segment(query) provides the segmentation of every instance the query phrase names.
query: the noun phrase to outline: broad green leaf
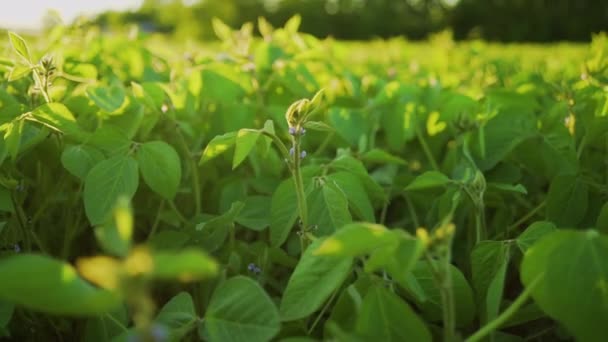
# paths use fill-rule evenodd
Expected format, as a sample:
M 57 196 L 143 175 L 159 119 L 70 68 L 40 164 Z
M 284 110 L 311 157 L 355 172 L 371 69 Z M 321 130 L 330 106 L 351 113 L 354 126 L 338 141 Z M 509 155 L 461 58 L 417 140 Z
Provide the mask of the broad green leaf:
M 108 219 L 114 205 L 119 197 L 123 195 L 130 199 L 135 193 L 139 185 L 138 168 L 137 163 L 133 158 L 125 156 L 116 156 L 101 162 L 91 169 L 85 179 L 83 195 L 86 215 L 93 226 L 104 223 Z
M 20 56 L 29 64 L 31 64 L 31 58 L 28 46 L 24 39 L 17 34 L 13 32 L 8 32 L 9 38 L 10 41 L 12 46 L 15 51 Z
M 125 89 L 121 86 L 115 85 L 110 86 L 91 86 L 87 88 L 86 92 L 90 99 L 101 109 L 109 113 L 111 113 L 117 110 L 122 106 L 125 101 L 126 97 Z
M 429 265 L 426 261 L 419 261 L 413 271 L 414 279 L 410 280 L 414 282 L 405 288 L 411 292 L 416 293 L 415 288 L 419 286 L 425 296 L 422 298 L 416 298 L 417 305 L 421 310 L 426 318 L 434 322 L 442 321 L 442 307 L 441 292 L 437 285 Z M 465 326 L 473 320 L 475 316 L 475 304 L 473 292 L 468 282 L 460 270 L 454 266 L 450 265 L 450 272 L 452 279 L 453 292 L 457 326 Z
M 476 245 L 471 254 L 472 276 L 472 281 L 475 292 L 482 323 L 486 323 L 496 318 L 499 312 L 504 290 L 506 276 L 509 260 L 510 244 L 497 241 L 483 241 Z
M 360 180 L 369 196 L 371 203 L 380 207 L 387 199 L 383 188 L 372 178 L 371 178 L 362 162 L 350 156 L 341 156 L 332 161 L 330 165 L 332 169 L 339 171 L 347 171 L 357 176 Z
M 219 39 L 223 41 L 227 41 L 231 40 L 232 34 L 232 29 L 227 25 L 220 19 L 213 17 L 211 23 L 212 23 L 212 27 L 216 35 Z
M 523 185 L 519 184 L 513 185 L 509 184 L 497 183 L 496 183 L 491 182 L 487 183 L 488 190 L 493 188 L 502 191 L 518 193 L 523 194 L 527 194 L 527 190 L 526 189 Z
M 190 248 L 177 251 L 155 251 L 152 255 L 154 265 L 152 275 L 155 278 L 173 280 L 179 280 L 184 282 L 188 282 L 213 277 L 219 272 L 219 266 L 215 261 L 203 251 L 198 249 Z
M 564 325 L 569 332 L 573 334 L 576 339 L 582 341 L 603 341 L 608 334 L 608 300 L 608 238 L 594 230 L 582 231 L 560 230 L 550 234 L 529 248 L 525 253 L 521 268 L 521 279 L 525 286 L 529 286 L 536 281 L 540 281 L 532 290 L 532 297 L 544 312 Z
M 241 163 L 242 163 L 247 156 L 252 150 L 261 134 L 258 130 L 242 129 L 237 132 L 235 143 L 235 150 L 232 167 L 234 169 Z
M 8 124 L 6 131 L 4 135 L 4 140 L 7 151 L 13 161 L 16 159 L 20 151 L 21 147 L 21 142 L 23 138 L 24 133 L 25 120 L 15 120 Z
M 73 145 L 65 148 L 61 156 L 61 163 L 68 172 L 81 180 L 84 180 L 89 171 L 97 164 L 104 160 L 104 154 L 96 148 L 88 145 Z
M 332 174 L 327 177 L 327 179 L 334 182 L 337 186 L 345 195 L 353 212 L 359 219 L 370 222 L 375 222 L 374 211 L 371 203 L 359 178 L 353 174 L 345 171 L 341 171 Z
M 85 342 L 104 342 L 109 341 L 123 332 L 125 327 L 128 325 L 128 319 L 126 310 L 124 306 L 120 306 L 118 310 L 102 315 L 88 319 L 85 326 L 84 339 Z
M 210 341 L 227 341 L 259 342 L 270 341 L 279 331 L 281 326 L 278 312 L 275 305 L 268 295 L 254 280 L 241 276 L 237 276 L 224 282 L 214 292 L 205 314 L 205 325 Z
M 514 148 L 527 139 L 533 136 L 537 133 L 536 117 L 528 110 L 504 110 L 488 121 L 482 130 L 478 130 L 472 137 L 471 141 L 477 143 L 471 147 L 476 158 L 477 165 L 482 171 L 489 170 L 506 157 Z
M 404 287 L 411 285 L 409 278 L 411 277 L 411 271 L 421 257 L 426 248 L 425 243 L 421 240 L 410 236 L 402 231 L 392 230 L 393 234 L 398 238 L 398 243 L 385 245 L 381 248 L 375 249 L 365 263 L 364 270 L 369 273 L 377 271 L 379 269 L 384 268 L 396 282 Z
M 357 324 L 357 333 L 370 339 L 381 341 L 432 341 L 431 334 L 425 324 L 405 301 L 384 287 L 377 285 L 371 288 L 365 297 L 361 306 L 361 310 Z
M 261 231 L 270 225 L 271 199 L 269 196 L 250 196 L 246 198 L 245 197 L 244 206 L 236 218 L 236 222 L 252 230 Z
M 545 236 L 557 230 L 556 226 L 552 222 L 544 221 L 538 221 L 528 226 L 524 232 L 520 234 L 516 241 L 516 242 L 523 254 L 533 245 L 539 240 Z
M 28 65 L 17 65 L 12 68 L 10 73 L 8 77 L 8 81 L 11 82 L 15 81 L 27 76 L 31 73 L 32 69 L 33 68 Z
M 446 186 L 452 182 L 448 177 L 441 173 L 436 171 L 428 171 L 416 177 L 404 190 L 409 191 L 423 190 L 433 188 Z
M 331 180 L 327 180 L 321 187 L 313 190 L 307 198 L 309 217 L 309 225 L 316 226 L 316 233 L 319 235 L 329 235 L 336 231 L 346 224 L 351 222 L 352 220 L 348 207 L 348 201 L 344 192 L 335 184 Z
M 236 132 L 232 132 L 222 135 L 214 137 L 204 149 L 199 163 L 202 164 L 216 157 L 224 152 L 230 148 L 235 144 L 236 140 Z
M 283 244 L 287 238 L 299 215 L 298 211 L 297 196 L 295 190 L 295 185 L 293 179 L 287 179 L 281 183 L 272 196 L 271 201 L 270 226 L 270 240 L 272 246 L 279 246 Z
M 89 135 L 80 128 L 73 115 L 67 107 L 60 103 L 48 103 L 40 106 L 33 110 L 31 114 L 35 119 L 44 123 L 62 132 L 67 135 L 79 139 L 84 139 Z
M 289 280 L 281 301 L 280 307 L 281 321 L 291 321 L 307 317 L 320 308 L 329 297 L 342 283 L 350 271 L 352 262 L 351 258 L 346 258 L 315 255 L 315 252 L 323 242 L 323 239 L 316 239 L 305 251 L 297 265 Z
M 569 174 L 562 174 L 555 177 L 551 183 L 547 197 L 546 213 L 547 219 L 560 227 L 574 227 L 582 221 L 587 211 L 588 203 L 588 187 L 580 178 L 575 175 Z
M 315 255 L 327 255 L 332 256 L 355 257 L 365 254 L 389 244 L 399 244 L 399 238 L 384 226 L 370 223 L 352 223 L 346 225 L 326 239 L 322 243 L 317 250 L 312 253 Z
M 315 121 L 307 121 L 304 125 L 304 127 L 308 130 L 318 131 L 327 132 L 331 132 L 335 131 L 333 127 L 330 126 L 323 122 Z
M 369 163 L 388 164 L 407 165 L 407 163 L 404 159 L 395 156 L 383 150 L 375 148 L 375 149 L 370 150 L 365 153 L 361 156 L 362 161 Z
M 181 162 L 178 154 L 172 146 L 162 141 L 150 141 L 140 145 L 136 155 L 137 162 L 144 181 L 152 190 L 160 195 L 167 200 L 172 200 L 176 194 L 181 180 Z
M 190 330 L 194 328 L 198 320 L 193 300 L 189 293 L 185 292 L 180 292 L 164 305 L 156 317 L 155 321 L 164 325 L 171 330 L 171 338 L 175 340 L 181 340 Z
M 221 248 L 231 228 L 234 228 L 234 222 L 245 205 L 243 202 L 234 202 L 226 212 L 219 216 L 209 218 L 202 222 L 197 224 L 194 231 L 190 233 L 194 242 L 201 245 L 204 249 L 210 252 L 216 251 L 217 249 Z
M 116 309 L 121 301 L 117 296 L 109 292 L 94 287 L 80 277 L 72 266 L 56 259 L 34 254 L 22 254 L 5 258 L 0 261 L 0 273 L 4 277 L 0 285 L 0 299 L 34 310 L 51 314 L 84 316 L 104 313 Z
M 113 207 L 113 219 L 106 223 L 95 228 L 95 234 L 99 243 L 107 253 L 122 257 L 126 256 L 130 250 L 133 233 L 133 216 L 129 201 L 129 199 L 124 197 L 119 197 L 116 203 Z

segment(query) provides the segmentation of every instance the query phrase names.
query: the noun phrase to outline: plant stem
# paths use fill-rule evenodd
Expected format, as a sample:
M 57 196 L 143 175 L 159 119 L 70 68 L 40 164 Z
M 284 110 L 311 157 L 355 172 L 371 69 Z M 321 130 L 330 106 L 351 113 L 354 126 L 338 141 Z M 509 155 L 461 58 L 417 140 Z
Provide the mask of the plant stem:
M 426 141 L 420 132 L 419 128 L 416 128 L 416 135 L 419 142 L 426 156 L 432 167 L 435 171 L 439 171 L 440 170 L 431 150 Z
M 425 253 L 425 258 L 428 264 L 432 274 L 439 289 L 442 301 L 443 324 L 444 330 L 444 342 L 451 342 L 454 340 L 455 332 L 455 314 L 454 299 L 452 287 L 452 281 L 450 267 L 451 252 L 448 251 L 443 261 L 442 268 L 438 268 L 428 253 Z M 451 241 L 449 245 L 451 246 Z
M 540 210 L 546 205 L 546 201 L 542 201 L 542 202 L 521 218 L 513 224 L 508 227 L 507 227 L 506 231 L 507 233 L 513 230 L 520 226 L 520 225 L 524 223 L 534 216 Z M 507 234 L 506 233 L 502 233 L 497 235 L 496 238 L 502 237 Z
M 198 173 L 198 169 L 197 165 L 195 161 L 192 157 L 190 150 L 184 136 L 181 132 L 179 125 L 176 121 L 172 119 L 173 123 L 176 125 L 176 129 L 178 141 L 185 155 L 189 165 L 191 173 L 192 180 L 192 184 L 194 195 L 194 201 L 195 205 L 194 216 L 198 215 L 201 209 L 200 182 Z
M 172 210 L 176 215 L 181 222 L 186 225 L 190 225 L 190 223 L 177 208 L 174 202 L 172 201 L 168 201 L 169 205 Z
M 527 300 L 530 296 L 533 289 L 539 284 L 541 279 L 544 277 L 544 272 L 535 278 L 530 285 L 525 288 L 525 289 L 507 309 L 497 317 L 493 320 L 488 323 L 474 334 L 465 340 L 465 342 L 474 342 L 482 340 L 486 336 L 488 335 L 508 321 L 509 318 L 516 313 Z
M 322 309 L 319 313 L 314 321 L 310 327 L 307 331 L 307 335 L 311 334 L 323 315 L 327 310 L 338 292 L 338 290 L 335 290 L 331 296 L 327 301 Z

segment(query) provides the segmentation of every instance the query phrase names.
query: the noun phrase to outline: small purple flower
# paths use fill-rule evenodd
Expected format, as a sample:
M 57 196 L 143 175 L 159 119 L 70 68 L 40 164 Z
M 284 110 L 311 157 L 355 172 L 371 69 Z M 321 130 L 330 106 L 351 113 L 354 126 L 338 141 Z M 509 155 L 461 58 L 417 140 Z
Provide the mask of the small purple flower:
M 21 252 L 21 249 L 19 245 L 17 244 L 15 244 L 14 247 L 14 252 L 17 253 Z
M 307 156 L 307 152 L 304 150 L 303 150 L 300 155 L 301 159 L 303 159 Z
M 295 152 L 295 150 L 293 146 L 291 149 L 290 147 L 289 153 L 292 157 L 293 156 Z
M 262 269 L 253 263 L 250 263 L 248 266 L 248 270 L 256 275 L 261 273 Z
M 169 338 L 169 332 L 167 328 L 163 325 L 159 324 L 155 324 L 151 327 L 150 334 L 155 342 L 163 342 L 168 340 Z
M 289 127 L 289 134 L 291 135 L 295 135 L 296 133 L 296 128 L 294 127 Z

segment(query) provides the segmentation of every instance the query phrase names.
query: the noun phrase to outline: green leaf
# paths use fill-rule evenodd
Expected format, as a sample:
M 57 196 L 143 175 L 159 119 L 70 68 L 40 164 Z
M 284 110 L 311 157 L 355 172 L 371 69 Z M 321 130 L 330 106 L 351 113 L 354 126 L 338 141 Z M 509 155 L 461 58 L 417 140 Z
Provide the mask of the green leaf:
M 357 323 L 357 333 L 362 335 L 369 339 L 381 341 L 432 341 L 431 334 L 425 324 L 405 301 L 385 288 L 377 285 L 371 288 L 365 297 L 361 306 L 361 311 Z
M 8 124 L 4 137 L 5 143 L 6 148 L 12 160 L 16 159 L 20 151 L 22 138 L 23 138 L 24 132 L 25 120 L 15 120 Z
M 337 186 L 345 195 L 354 214 L 359 218 L 366 221 L 371 222 L 375 222 L 374 211 L 371 203 L 359 178 L 353 174 L 348 172 L 343 171 L 334 173 L 328 176 L 327 179 L 334 182 Z
M 241 163 L 242 163 L 247 156 L 252 150 L 261 134 L 258 130 L 242 129 L 238 131 L 235 142 L 235 150 L 232 167 L 234 169 Z
M 368 151 L 361 156 L 362 161 L 369 163 L 388 164 L 407 165 L 407 163 L 404 159 L 395 156 L 385 151 L 380 149 L 375 148 Z
M 539 240 L 545 236 L 557 230 L 556 226 L 552 222 L 544 221 L 533 222 L 516 240 L 516 242 L 523 254 L 533 245 Z
M 64 134 L 79 139 L 84 139 L 89 135 L 80 128 L 73 115 L 67 107 L 60 103 L 48 103 L 40 106 L 33 110 L 31 114 L 35 119 L 63 132 Z
M 547 204 L 546 211 L 547 219 L 553 222 L 559 227 L 574 227 L 583 220 L 587 211 L 588 203 L 588 187 L 580 178 L 572 174 L 562 174 L 555 177 L 552 182 L 547 195 Z
M 519 184 L 514 185 L 508 184 L 498 183 L 489 182 L 487 185 L 488 189 L 496 189 L 502 191 L 518 193 L 523 194 L 527 194 L 527 190 L 526 189 L 523 185 Z
M 540 281 L 532 290 L 532 296 L 541 309 L 551 317 L 563 324 L 576 339 L 582 341 L 603 341 L 608 334 L 608 327 L 606 323 L 608 316 L 608 237 L 601 235 L 596 231 L 592 230 L 584 231 L 560 230 L 550 234 L 528 249 L 525 253 L 521 268 L 521 278 L 526 287 L 536 281 Z
M 112 340 L 115 337 L 123 333 L 124 329 L 128 324 L 128 319 L 126 310 L 124 306 L 120 306 L 118 310 L 102 315 L 88 319 L 85 326 L 84 339 L 85 342 L 104 342 Z
M 349 258 L 345 258 L 315 255 L 315 252 L 323 242 L 323 239 L 316 239 L 305 251 L 297 265 L 289 280 L 281 301 L 280 307 L 281 321 L 291 321 L 307 317 L 318 309 L 343 282 L 351 269 L 352 260 Z
M 8 32 L 9 38 L 10 41 L 12 46 L 15 51 L 20 56 L 29 64 L 31 64 L 31 58 L 30 54 L 29 49 L 24 39 L 17 34 L 13 32 Z
M 213 18 L 212 19 L 212 27 L 216 35 L 219 39 L 223 41 L 227 41 L 231 40 L 232 36 L 232 29 L 227 25 L 220 19 L 219 19 L 215 17 Z
M 244 207 L 244 202 L 233 202 L 228 211 L 219 216 L 212 217 L 196 225 L 195 230 L 191 234 L 195 243 L 198 243 L 208 251 L 212 252 L 222 247 L 222 245 L 226 238 L 229 232 L 229 229 L 234 227 L 234 222 L 241 211 Z
M 99 243 L 106 253 L 121 257 L 125 257 L 128 253 L 131 247 L 133 232 L 133 216 L 130 204 L 129 199 L 121 196 L 113 206 L 113 219 L 99 226 L 95 227 L 95 235 Z
M 188 292 L 180 292 L 165 304 L 160 311 L 156 318 L 156 322 L 160 323 L 168 327 L 171 331 L 171 339 L 176 340 L 182 340 L 187 333 L 195 327 L 198 320 L 198 318 L 192 298 Z
M 308 130 L 318 131 L 327 132 L 335 132 L 334 128 L 330 126 L 323 122 L 315 121 L 308 121 L 304 124 L 304 128 Z
M 172 200 L 176 194 L 181 180 L 181 162 L 178 154 L 172 146 L 162 141 L 152 141 L 141 144 L 136 154 L 136 158 L 144 181 L 152 190 L 160 195 L 167 200 Z
M 348 207 L 348 201 L 344 192 L 334 183 L 330 179 L 319 188 L 313 190 L 308 197 L 309 225 L 317 227 L 316 233 L 319 235 L 329 235 L 336 231 L 346 224 L 351 222 L 352 220 Z
M 404 232 L 399 230 L 392 230 L 393 234 L 399 238 L 397 244 L 388 244 L 380 248 L 374 250 L 365 264 L 364 270 L 369 273 L 375 272 L 381 268 L 385 268 L 392 278 L 403 287 L 410 285 L 411 271 L 422 255 L 426 248 L 425 243 L 421 240 L 410 236 Z
M 205 327 L 208 333 L 210 341 L 227 341 L 260 342 L 269 341 L 280 331 L 279 315 L 275 305 L 263 289 L 254 281 L 243 276 L 236 276 L 221 284 L 214 292 L 205 315 Z
M 236 219 L 236 222 L 248 228 L 259 232 L 269 226 L 270 222 L 271 202 L 271 198 L 268 196 L 250 196 L 244 199 L 244 207 L 240 212 Z
M 86 145 L 73 145 L 65 148 L 61 156 L 61 162 L 63 166 L 68 172 L 81 180 L 84 180 L 89 171 L 97 164 L 104 160 L 104 156 L 101 151 L 94 147 Z
M 370 223 L 352 223 L 346 225 L 335 233 L 323 241 L 317 250 L 312 253 L 315 255 L 325 255 L 347 257 L 355 257 L 365 254 L 389 244 L 399 244 L 398 236 L 384 226 Z
M 2 337 L 1 333 L 3 329 L 5 329 L 9 323 L 13 315 L 13 313 L 15 308 L 14 304 L 2 301 L 0 301 L 0 337 Z
M 362 162 L 350 156 L 341 156 L 332 161 L 330 165 L 332 169 L 340 171 L 346 171 L 356 175 L 364 186 L 372 204 L 376 204 L 380 206 L 387 200 L 384 189 L 372 178 L 371 178 Z
M 28 65 L 17 65 L 12 68 L 10 73 L 8 77 L 8 81 L 11 82 L 15 81 L 27 76 L 31 73 L 32 69 L 32 67 Z
M 472 276 L 472 281 L 475 292 L 482 323 L 484 324 L 496 318 L 499 312 L 502 299 L 509 259 L 510 244 L 497 241 L 483 241 L 476 245 L 471 254 Z
M 423 190 L 433 188 L 446 186 L 452 182 L 448 177 L 441 173 L 436 171 L 428 171 L 416 177 L 404 190 L 409 191 Z
M 105 222 L 118 198 L 123 195 L 130 199 L 135 193 L 138 187 L 139 182 L 137 162 L 133 158 L 125 156 L 116 156 L 101 162 L 91 169 L 85 179 L 83 196 L 84 200 L 86 214 L 92 225 L 97 225 Z
M 0 287 L 0 299 L 8 301 L 32 310 L 53 314 L 64 315 L 89 315 L 105 313 L 118 307 L 120 301 L 118 297 L 112 293 L 94 287 L 80 277 L 72 266 L 61 261 L 40 255 L 30 254 L 22 254 L 5 258 L 0 261 L 0 273 L 3 277 Z
M 413 271 L 414 278 L 410 280 L 410 284 L 405 288 L 412 293 L 416 293 L 417 286 L 425 296 L 422 298 L 416 298 L 417 305 L 422 311 L 425 317 L 431 321 L 436 322 L 441 321 L 442 317 L 442 307 L 441 294 L 427 261 L 419 261 Z M 475 303 L 472 289 L 464 276 L 460 270 L 454 266 L 450 264 L 450 272 L 452 279 L 453 292 L 457 326 L 464 326 L 470 323 L 475 317 Z
M 201 165 L 223 153 L 234 145 L 236 141 L 236 132 L 232 132 L 214 137 L 205 148 L 203 152 L 199 163 Z
M 121 86 L 113 85 L 108 87 L 106 86 L 91 86 L 87 88 L 86 92 L 90 99 L 101 109 L 109 113 L 111 113 L 119 109 L 125 101 L 126 97 L 125 89 Z
M 289 234 L 299 215 L 298 213 L 297 198 L 295 186 L 293 179 L 287 179 L 281 183 L 272 196 L 271 200 L 270 227 L 270 240 L 272 246 L 279 246 L 283 244 L 289 235 Z
M 154 267 L 152 274 L 155 278 L 172 280 L 175 279 L 186 282 L 213 277 L 219 272 L 219 265 L 209 256 L 201 250 L 191 248 L 178 251 L 156 251 L 153 253 Z

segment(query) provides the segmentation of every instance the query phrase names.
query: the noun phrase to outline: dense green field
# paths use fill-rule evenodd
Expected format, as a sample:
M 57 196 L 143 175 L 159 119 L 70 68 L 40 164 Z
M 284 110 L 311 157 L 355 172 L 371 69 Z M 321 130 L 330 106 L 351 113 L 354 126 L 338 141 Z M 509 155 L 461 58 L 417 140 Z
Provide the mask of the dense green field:
M 264 21 L 234 31 L 216 20 L 214 28 L 222 43 L 181 42 L 132 30 L 125 34 L 105 33 L 94 27 L 57 27 L 43 37 L 23 37 L 9 33 L 0 45 L 0 324 L 0 335 L 16 341 L 423 341 L 604 341 L 608 331 L 608 37 L 596 35 L 591 44 L 499 45 L 478 41 L 453 43 L 449 33 L 440 33 L 425 43 L 404 41 L 340 42 L 317 39 L 298 32 L 298 17 L 275 30 Z

